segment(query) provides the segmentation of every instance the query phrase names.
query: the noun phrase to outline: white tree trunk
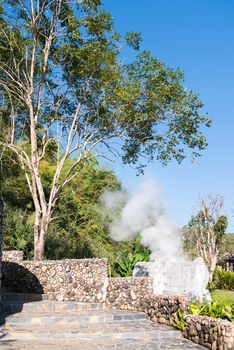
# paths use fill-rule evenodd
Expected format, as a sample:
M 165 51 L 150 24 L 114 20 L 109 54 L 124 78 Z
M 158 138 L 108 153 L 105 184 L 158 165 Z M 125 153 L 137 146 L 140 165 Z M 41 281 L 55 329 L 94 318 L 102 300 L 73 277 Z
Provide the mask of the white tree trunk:
M 51 212 L 48 210 L 45 216 L 43 215 L 39 217 L 35 216 L 34 229 L 34 260 L 43 260 L 45 255 L 45 243 L 46 241 L 49 224 L 51 220 Z

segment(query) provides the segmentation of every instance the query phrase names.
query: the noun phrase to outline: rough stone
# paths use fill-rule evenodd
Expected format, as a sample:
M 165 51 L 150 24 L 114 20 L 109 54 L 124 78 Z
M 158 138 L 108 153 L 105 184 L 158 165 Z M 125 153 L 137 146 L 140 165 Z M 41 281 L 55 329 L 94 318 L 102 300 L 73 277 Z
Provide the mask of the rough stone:
M 193 340 L 198 337 L 199 340 L 198 343 L 212 350 L 227 350 L 231 349 L 234 350 L 234 337 L 233 335 L 234 325 L 230 322 L 226 320 L 210 318 L 210 317 L 190 315 L 186 317 L 185 324 L 185 329 L 183 333 L 183 336 L 188 339 Z
M 117 278 L 107 278 L 108 265 L 106 259 L 63 260 L 59 261 L 22 261 L 22 254 L 16 254 L 13 252 L 5 252 L 3 255 L 3 286 L 13 288 L 18 292 L 37 293 L 43 293 L 48 294 L 55 300 L 63 301 L 63 300 L 95 303 L 104 303 L 107 308 L 134 311 L 141 311 L 145 313 L 152 322 L 170 325 L 173 317 L 180 310 L 188 311 L 189 298 L 184 296 L 179 296 L 153 295 L 153 280 L 149 277 Z M 200 316 L 188 315 L 185 320 L 185 329 L 183 333 L 184 337 L 193 341 L 212 350 L 234 350 L 234 325 L 228 321 Z M 174 347 L 153 348 L 152 349 L 174 349 Z M 198 345 L 194 345 L 194 349 L 198 349 Z M 146 350 L 152 347 L 142 347 Z M 182 349 L 182 347 L 175 347 L 175 349 Z
M 22 261 L 22 252 L 12 252 L 4 252 L 3 256 L 2 281 L 4 287 L 13 288 L 16 292 L 39 293 L 52 294 L 60 300 L 70 299 L 71 297 L 77 301 L 84 302 L 103 302 L 103 293 L 105 286 L 108 270 L 107 259 L 92 259 L 76 260 L 76 259 L 56 261 L 57 260 L 33 261 Z
M 2 259 L 3 261 L 20 262 L 23 260 L 23 252 L 21 251 L 3 251 L 2 254 Z

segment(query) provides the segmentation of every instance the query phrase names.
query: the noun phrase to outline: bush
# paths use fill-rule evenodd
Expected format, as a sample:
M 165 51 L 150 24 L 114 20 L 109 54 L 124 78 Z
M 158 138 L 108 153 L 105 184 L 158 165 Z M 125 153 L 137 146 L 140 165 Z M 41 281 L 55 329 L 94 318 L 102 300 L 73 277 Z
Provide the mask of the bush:
M 234 290 L 234 272 L 225 271 L 221 269 L 216 269 L 214 273 L 212 283 L 211 281 L 210 288 L 211 290 L 220 289 Z
M 190 304 L 189 308 L 188 313 L 183 311 L 180 309 L 174 314 L 170 321 L 171 326 L 175 327 L 179 330 L 184 331 L 186 322 L 185 318 L 187 314 L 191 314 L 197 316 L 204 316 L 223 319 L 227 320 L 233 323 L 234 323 L 234 304 L 230 306 L 225 306 L 221 304 L 216 302 L 212 302 L 211 304 L 193 304 L 195 303 Z
M 216 302 L 212 302 L 211 304 L 191 304 L 189 309 L 189 313 L 198 316 L 198 315 L 202 316 L 206 316 L 216 318 L 226 319 L 227 320 L 234 323 L 234 304 L 230 306 L 225 306 L 221 304 Z
M 118 256 L 113 262 L 111 268 L 110 266 L 111 271 L 111 275 L 114 277 L 131 277 L 133 272 L 133 270 L 137 262 L 144 261 L 149 261 L 150 251 L 145 247 L 141 244 L 141 236 L 138 234 L 133 244 L 133 248 L 131 252 L 128 253 L 123 256 Z

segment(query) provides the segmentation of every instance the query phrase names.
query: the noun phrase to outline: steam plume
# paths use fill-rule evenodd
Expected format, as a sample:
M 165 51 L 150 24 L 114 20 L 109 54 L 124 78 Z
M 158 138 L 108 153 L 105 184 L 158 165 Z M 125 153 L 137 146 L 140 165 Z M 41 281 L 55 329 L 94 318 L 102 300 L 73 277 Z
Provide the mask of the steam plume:
M 158 258 L 163 258 L 169 261 L 182 261 L 186 259 L 183 253 L 181 237 L 180 232 L 176 226 L 166 215 L 166 208 L 160 198 L 160 191 L 153 181 L 148 181 L 141 184 L 137 190 L 132 195 L 128 195 L 123 192 L 106 192 L 102 197 L 102 202 L 105 209 L 113 218 L 109 228 L 111 237 L 115 240 L 120 241 L 118 240 L 133 239 L 139 232 L 141 235 L 143 244 L 151 249 L 151 260 L 154 260 Z M 116 217 L 115 213 L 119 211 L 119 215 Z

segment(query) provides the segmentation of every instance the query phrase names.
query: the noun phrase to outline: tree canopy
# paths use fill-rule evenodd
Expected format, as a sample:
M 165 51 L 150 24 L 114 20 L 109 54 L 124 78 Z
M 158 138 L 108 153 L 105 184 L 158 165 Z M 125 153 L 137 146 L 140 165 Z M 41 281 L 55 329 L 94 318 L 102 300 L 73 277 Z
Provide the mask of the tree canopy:
M 212 275 L 220 257 L 220 253 L 225 239 L 225 234 L 228 224 L 227 217 L 222 213 L 223 209 L 223 200 L 222 196 L 210 194 L 209 196 L 201 198 L 200 207 L 197 213 L 192 216 L 188 224 L 184 228 L 184 236 L 185 250 L 194 257 L 197 256 L 202 256 Z
M 14 152 L 25 175 L 35 211 L 34 234 L 35 258 L 42 259 L 48 230 L 58 200 L 64 188 L 80 171 L 80 167 L 94 158 L 104 157 L 110 159 L 118 157 L 125 163 L 134 164 L 140 172 L 149 161 L 156 160 L 166 164 L 174 158 L 180 163 L 189 151 L 195 158 L 207 145 L 203 130 L 204 126 L 210 126 L 210 120 L 201 113 L 202 104 L 197 94 L 184 88 L 184 76 L 182 70 L 169 68 L 147 51 L 140 52 L 141 37 L 139 33 L 128 32 L 123 37 L 116 32 L 111 15 L 104 10 L 101 1 L 95 0 L 2 0 L 0 11 L 0 92 L 1 130 L 5 130 L 1 135 L 0 143 L 2 152 Z M 56 149 L 57 163 L 49 179 L 51 183 L 47 194 L 41 174 L 41 168 L 50 148 Z M 133 62 L 125 63 L 121 60 L 121 48 L 124 43 L 137 52 Z M 68 159 L 75 159 L 67 169 Z

